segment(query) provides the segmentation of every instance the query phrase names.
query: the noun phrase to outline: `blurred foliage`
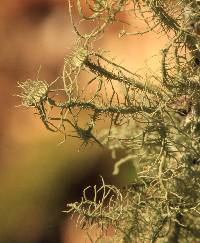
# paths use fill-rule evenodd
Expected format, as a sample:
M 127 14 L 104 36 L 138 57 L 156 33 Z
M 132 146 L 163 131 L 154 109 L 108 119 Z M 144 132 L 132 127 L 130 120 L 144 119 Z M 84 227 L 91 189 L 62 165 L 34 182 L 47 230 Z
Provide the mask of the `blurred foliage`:
M 51 140 L 48 138 L 31 142 L 18 146 L 18 150 L 15 155 L 15 163 L 12 168 L 8 167 L 4 172 L 1 179 L 0 195 L 1 205 L 0 233 L 2 242 L 37 242 L 45 233 L 53 238 L 45 240 L 49 242 L 53 242 L 61 236 L 55 235 L 59 233 L 59 228 L 65 217 L 61 211 L 65 208 L 64 202 L 68 197 L 72 198 L 77 196 L 76 187 L 84 178 L 95 165 L 97 162 L 96 156 L 99 154 L 100 161 L 102 157 L 99 150 L 95 149 L 82 151 L 77 154 L 77 143 L 66 144 L 58 147 L 55 143 L 56 136 Z M 89 182 L 89 178 L 82 184 L 86 186 Z M 23 159 L 24 163 L 20 163 Z M 71 187 L 74 187 L 73 191 Z

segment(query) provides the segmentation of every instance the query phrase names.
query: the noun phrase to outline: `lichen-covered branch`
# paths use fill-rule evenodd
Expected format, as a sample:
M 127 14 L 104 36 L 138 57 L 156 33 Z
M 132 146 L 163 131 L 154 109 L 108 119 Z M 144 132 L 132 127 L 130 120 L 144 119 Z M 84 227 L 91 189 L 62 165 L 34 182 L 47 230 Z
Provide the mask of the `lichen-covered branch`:
M 20 96 L 23 106 L 34 109 L 47 129 L 53 132 L 60 132 L 65 140 L 74 135 L 83 141 L 82 146 L 93 142 L 111 151 L 112 158 L 116 161 L 113 172 L 115 176 L 120 175 L 123 165 L 128 164 L 133 172 L 132 178 L 123 189 L 112 185 L 107 185 L 102 178 L 102 186 L 85 188 L 81 202 L 68 203 L 66 213 L 79 214 L 77 224 L 83 229 L 87 229 L 90 240 L 92 241 L 89 231 L 93 226 L 97 227 L 97 239 L 114 242 L 179 242 L 184 243 L 200 241 L 200 106 L 200 5 L 200 1 L 192 0 L 134 0 L 130 1 L 122 0 L 87 0 L 84 9 L 82 1 L 76 0 L 80 20 L 73 17 L 74 6 L 69 0 L 69 9 L 70 19 L 77 35 L 77 41 L 71 52 L 65 58 L 63 71 L 61 76 L 51 83 L 39 79 L 39 73 L 35 80 L 29 80 L 18 83 L 21 90 Z M 142 75 L 132 70 L 128 70 L 125 64 L 121 65 L 119 59 L 111 57 L 113 53 L 98 49 L 96 44 L 106 33 L 108 26 L 115 23 L 122 26 L 119 36 L 124 38 L 137 35 L 141 36 L 152 31 L 160 36 L 165 34 L 167 43 L 160 52 L 160 71 L 153 73 L 147 68 L 146 73 Z M 129 26 L 134 23 L 135 17 L 144 23 L 146 27 L 130 32 Z M 88 23 L 88 32 L 84 32 L 81 27 L 82 23 Z M 104 124 L 104 130 L 100 132 L 97 127 L 99 123 Z M 110 227 L 115 231 L 111 236 L 106 234 Z M 88 197 L 88 192 L 91 188 L 94 198 Z M 127 13 L 129 17 L 126 22 L 123 18 Z M 152 46 L 149 40 L 149 49 Z M 71 132 L 72 127 L 76 134 Z

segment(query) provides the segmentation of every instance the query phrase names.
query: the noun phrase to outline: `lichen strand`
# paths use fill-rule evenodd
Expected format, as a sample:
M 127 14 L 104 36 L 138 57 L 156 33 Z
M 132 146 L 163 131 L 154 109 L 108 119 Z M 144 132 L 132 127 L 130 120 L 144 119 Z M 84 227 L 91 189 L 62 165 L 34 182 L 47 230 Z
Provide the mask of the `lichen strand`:
M 103 179 L 101 188 L 94 186 L 92 199 L 87 196 L 88 189 L 84 190 L 81 202 L 72 203 L 67 206 L 67 212 L 79 215 L 77 224 L 83 229 L 87 229 L 89 238 L 93 242 L 90 230 L 94 226 L 99 228 L 96 240 L 115 242 L 161 242 L 176 243 L 200 242 L 200 121 L 200 85 L 199 14 L 196 10 L 199 6 L 199 1 L 193 0 L 165 0 L 140 0 L 86 1 L 87 10 L 85 11 L 80 0 L 76 0 L 80 20 L 73 18 L 74 7 L 69 0 L 69 12 L 71 21 L 77 36 L 77 43 L 70 54 L 65 59 L 63 72 L 60 78 L 56 81 L 58 87 L 54 90 L 46 82 L 29 80 L 19 84 L 21 89 L 22 105 L 36 108 L 41 120 L 50 131 L 61 132 L 65 140 L 75 133 L 70 133 L 72 127 L 76 132 L 77 136 L 83 141 L 83 145 L 93 142 L 109 149 L 116 163 L 113 171 L 113 175 L 119 175 L 124 164 L 130 164 L 134 174 L 130 182 L 122 190 L 112 185 L 106 185 Z M 106 33 L 108 25 L 116 23 L 122 26 L 120 37 L 139 35 L 154 31 L 158 36 L 165 35 L 168 42 L 160 52 L 161 66 L 159 72 L 153 73 L 147 68 L 145 76 L 128 69 L 109 53 L 96 47 Z M 143 29 L 133 32 L 129 32 L 131 25 L 136 17 L 147 25 Z M 128 23 L 123 19 L 126 13 L 133 19 Z M 80 25 L 88 23 L 88 31 L 84 32 Z M 100 132 L 98 126 L 100 122 L 104 123 L 105 129 Z M 107 233 L 111 226 L 115 234 L 108 236 Z M 81 118 L 84 112 L 84 123 Z
M 22 99 L 22 103 L 24 106 L 33 107 L 37 105 L 39 103 L 47 98 L 48 90 L 48 86 L 46 82 L 45 81 L 35 80 L 34 80 L 29 79 L 24 82 L 22 82 L 18 83 L 18 85 L 21 89 L 22 90 L 20 96 Z

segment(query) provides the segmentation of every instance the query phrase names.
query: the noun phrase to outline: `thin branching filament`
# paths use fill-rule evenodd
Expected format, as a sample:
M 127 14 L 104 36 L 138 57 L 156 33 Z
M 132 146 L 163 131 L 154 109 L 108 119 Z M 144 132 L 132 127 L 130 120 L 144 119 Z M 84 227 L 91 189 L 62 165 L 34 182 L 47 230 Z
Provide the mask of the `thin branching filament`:
M 116 161 L 113 174 L 118 175 L 123 164 L 130 163 L 136 172 L 132 182 L 122 189 L 112 185 L 106 185 L 102 177 L 102 187 L 85 188 L 81 202 L 72 203 L 68 204 L 66 212 L 78 215 L 77 224 L 83 229 L 87 229 L 90 240 L 94 242 L 89 232 L 91 228 L 96 227 L 100 230 L 96 238 L 100 242 L 130 242 L 146 243 L 160 242 L 177 243 L 200 242 L 200 69 L 200 1 L 194 0 L 130 0 L 88 0 L 83 8 L 83 1 L 77 0 L 75 6 L 69 1 L 69 12 L 71 21 L 77 36 L 77 40 L 71 52 L 66 56 L 62 73 L 59 78 L 50 84 L 39 79 L 20 82 L 22 105 L 33 108 L 37 113 L 47 129 L 54 132 L 60 132 L 63 136 L 65 142 L 71 136 L 75 136 L 82 140 L 82 145 L 87 145 L 92 142 L 97 144 L 103 148 L 107 147 Z M 160 71 L 152 73 L 147 69 L 144 75 L 129 69 L 117 59 L 113 57 L 114 53 L 98 48 L 98 43 L 106 33 L 108 26 L 116 24 L 122 27 L 117 36 L 121 38 L 155 32 L 158 36 L 165 35 L 168 42 L 159 53 L 160 63 Z M 130 32 L 131 18 L 143 22 L 141 29 Z M 80 20 L 75 20 L 74 15 L 75 7 L 78 11 Z M 89 27 L 85 34 L 81 27 L 86 22 Z M 99 132 L 98 125 L 104 123 L 104 130 Z M 93 198 L 89 197 L 87 192 L 92 190 Z M 129 17 L 127 21 L 122 18 L 126 13 Z M 106 234 L 111 228 L 115 234 Z

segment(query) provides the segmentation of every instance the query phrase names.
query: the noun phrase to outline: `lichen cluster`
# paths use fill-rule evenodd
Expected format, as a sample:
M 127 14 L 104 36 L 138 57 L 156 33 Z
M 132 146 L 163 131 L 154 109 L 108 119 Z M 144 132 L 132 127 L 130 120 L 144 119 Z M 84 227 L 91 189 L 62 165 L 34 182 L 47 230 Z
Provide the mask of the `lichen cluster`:
M 78 213 L 78 224 L 83 228 L 88 230 L 88 237 L 93 241 L 89 231 L 94 225 L 99 228 L 97 241 L 124 242 L 200 242 L 200 145 L 200 82 L 199 17 L 199 1 L 185 0 L 164 1 L 156 0 L 125 0 L 85 1 L 89 11 L 84 12 L 81 0 L 76 1 L 80 20 L 76 22 L 73 17 L 74 5 L 69 1 L 69 12 L 71 21 L 77 36 L 77 42 L 75 47 L 65 59 L 63 73 L 53 84 L 49 85 L 42 81 L 34 81 L 28 80 L 20 84 L 22 91 L 21 96 L 23 105 L 33 107 L 38 110 L 39 115 L 44 124 L 49 130 L 63 133 L 65 142 L 70 134 L 68 126 L 73 127 L 78 137 L 83 141 L 83 145 L 93 142 L 109 149 L 116 162 L 113 173 L 118 174 L 123 163 L 132 162 L 133 166 L 137 166 L 137 174 L 131 184 L 127 185 L 125 189 L 120 189 L 112 185 L 106 185 L 102 178 L 102 187 L 98 188 L 94 187 L 94 198 L 88 198 L 87 193 L 88 189 L 84 190 L 82 201 L 68 204 L 67 212 Z M 97 49 L 96 44 L 106 33 L 107 27 L 115 23 L 121 24 L 122 28 L 119 33 L 120 37 L 140 35 L 153 31 L 159 35 L 164 35 L 168 38 L 168 42 L 160 52 L 161 64 L 159 73 L 151 73 L 147 68 L 146 75 L 141 75 L 128 69 L 115 58 L 111 57 L 113 53 Z M 128 31 L 130 23 L 125 23 L 121 18 L 122 14 L 127 13 L 134 18 L 138 18 L 146 24 L 146 28 L 132 33 Z M 101 133 L 97 132 L 98 123 L 107 120 L 107 128 Z M 81 23 L 87 23 L 91 28 L 86 34 L 81 31 Z M 85 124 L 80 123 L 82 112 L 87 118 Z M 110 226 L 115 233 L 106 236 Z M 59 83 L 59 88 L 53 89 L 54 83 Z M 119 156 L 119 151 L 123 151 L 123 157 Z M 87 78 L 83 81 L 84 73 Z

